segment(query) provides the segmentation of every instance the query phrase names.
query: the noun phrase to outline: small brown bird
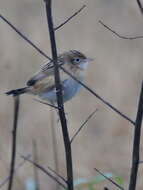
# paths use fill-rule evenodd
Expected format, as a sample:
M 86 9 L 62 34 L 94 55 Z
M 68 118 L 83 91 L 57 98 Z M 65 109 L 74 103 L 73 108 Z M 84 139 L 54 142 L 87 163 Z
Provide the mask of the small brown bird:
M 26 87 L 14 90 L 12 90 L 6 93 L 7 95 L 11 95 L 15 96 L 26 93 L 30 94 L 37 95 L 42 99 L 54 103 L 57 101 L 56 94 L 55 84 L 54 75 L 54 66 L 52 61 L 47 64 L 43 65 L 40 70 L 33 77 L 28 80 L 27 85 Z M 82 53 L 78 51 L 74 50 L 69 50 L 71 51 L 65 52 L 58 57 L 58 64 L 61 65 L 69 72 L 78 79 L 78 80 L 83 81 L 85 75 L 85 71 L 89 62 L 90 62 L 94 59 L 88 58 Z M 60 69 L 60 75 L 63 94 L 63 98 L 64 102 L 69 100 L 77 94 L 80 90 L 82 86 L 76 81 L 73 79 Z

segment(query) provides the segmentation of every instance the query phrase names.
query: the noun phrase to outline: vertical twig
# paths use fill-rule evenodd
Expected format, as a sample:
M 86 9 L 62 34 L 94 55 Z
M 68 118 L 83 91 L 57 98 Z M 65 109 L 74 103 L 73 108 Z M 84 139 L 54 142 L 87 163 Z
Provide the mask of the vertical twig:
M 143 114 L 143 82 L 142 80 L 142 84 L 140 96 L 138 105 L 138 109 L 136 119 L 134 131 L 134 135 L 133 148 L 132 161 L 132 165 L 130 177 L 129 190 L 135 190 L 136 188 L 137 177 L 139 164 L 140 150 L 140 143 L 141 133 L 141 129 Z
M 16 153 L 17 133 L 18 116 L 19 114 L 19 106 L 20 100 L 19 96 L 15 96 L 13 97 L 14 99 L 14 119 L 13 123 L 12 138 L 12 149 L 11 147 L 12 152 L 11 157 L 10 172 L 10 178 L 8 188 L 8 190 L 11 190 L 12 188 L 14 176 L 15 165 Z
M 0 188 L 2 188 L 10 179 L 10 175 L 6 177 L 0 184 Z M 19 169 L 25 164 L 26 160 L 22 160 L 22 163 L 21 161 L 15 169 L 14 172 L 15 174 L 18 169 Z M 32 155 L 27 155 L 26 158 L 30 158 L 31 156 Z
M 49 32 L 51 43 L 52 56 L 54 65 L 55 82 L 56 88 L 57 100 L 57 104 L 58 104 L 60 120 L 62 128 L 63 137 L 65 149 L 66 160 L 67 176 L 68 190 L 73 190 L 73 174 L 72 161 L 72 157 L 70 140 L 67 127 L 67 123 L 65 115 L 63 101 L 62 90 L 61 86 L 60 79 L 59 69 L 57 61 L 57 51 L 55 38 L 54 25 L 53 27 L 52 12 L 51 5 L 52 1 L 50 0 L 45 0 L 46 6 L 46 11 L 48 24 Z

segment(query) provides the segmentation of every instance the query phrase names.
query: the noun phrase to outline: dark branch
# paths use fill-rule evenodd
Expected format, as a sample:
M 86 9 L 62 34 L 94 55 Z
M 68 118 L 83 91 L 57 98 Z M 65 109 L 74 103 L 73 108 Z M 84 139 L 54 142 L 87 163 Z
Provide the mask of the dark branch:
M 94 168 L 98 173 L 104 177 L 113 184 L 117 187 L 122 190 L 124 190 L 124 188 L 111 179 L 109 178 L 100 171 L 98 169 Z
M 37 47 L 39 46 L 37 46 L 29 39 L 21 32 L 10 22 L 3 16 L 0 14 L 0 18 L 10 26 L 16 33 L 20 35 L 21 39 L 22 37 L 27 43 L 28 41 L 28 45 L 29 44 L 33 47 L 42 55 L 51 61 L 51 58 L 44 53 L 40 48 Z
M 137 0 L 137 3 L 139 7 L 142 14 L 143 14 L 143 7 L 140 1 L 141 0 Z
M 52 104 L 46 103 L 48 102 L 41 101 L 37 99 L 34 98 L 34 100 L 42 104 L 47 105 L 56 109 L 60 109 L 60 108 Z
M 83 5 L 80 9 L 71 16 L 58 26 L 54 28 L 55 31 L 61 28 L 62 27 L 72 19 L 82 11 L 86 6 L 87 5 Z
M 14 174 L 15 166 L 16 153 L 17 137 L 17 126 L 18 122 L 19 110 L 20 97 L 19 96 L 15 96 L 13 97 L 14 99 L 14 119 L 13 123 L 12 138 L 12 146 L 11 150 L 12 152 L 11 157 L 10 172 L 10 178 L 8 186 L 8 190 L 11 190 L 13 185 Z
M 48 169 L 52 172 L 64 182 L 67 184 L 67 182 L 64 177 L 63 177 L 55 171 L 50 167 L 48 165 Z
M 70 78 L 72 78 L 80 84 L 87 90 L 97 98 L 103 103 L 106 105 L 122 117 L 134 125 L 135 125 L 135 122 L 132 120 L 127 116 L 120 111 L 116 108 L 113 106 L 108 102 L 100 96 L 94 91 L 82 82 L 80 81 L 69 72 L 64 68 L 61 66 L 59 66 L 62 70 L 70 76 L 72 77 Z
M 6 177 L 0 184 L 0 188 L 2 188 L 10 179 L 10 175 Z M 22 160 L 22 163 L 21 161 L 15 169 L 14 172 L 15 174 L 17 170 L 25 164 L 26 160 Z M 31 156 L 32 155 L 28 155 L 25 157 L 29 159 Z
M 114 34 L 118 37 L 122 39 L 129 40 L 142 39 L 143 37 L 143 36 L 139 36 L 129 37 L 121 35 L 114 30 L 110 27 L 105 24 L 100 20 L 99 19 L 99 23 L 103 26 L 108 30 Z
M 34 165 L 43 172 L 56 182 L 62 187 L 65 189 L 67 187 L 59 181 L 58 181 L 56 177 L 54 176 L 43 167 L 31 160 L 22 155 L 21 154 L 21 158 L 25 159 L 26 160 Z
M 51 44 L 52 57 L 54 65 L 54 72 L 56 91 L 58 108 L 60 108 L 59 111 L 59 115 L 62 128 L 63 137 L 65 150 L 66 160 L 67 178 L 67 180 L 68 190 L 73 190 L 73 177 L 72 158 L 72 154 L 70 141 L 69 136 L 65 114 L 63 100 L 62 88 L 60 80 L 59 66 L 57 62 L 58 57 L 57 54 L 57 49 L 56 45 L 55 34 L 53 26 L 52 11 L 52 0 L 45 0 L 48 25 L 49 32 Z
M 79 133 L 85 125 L 86 123 L 87 125 L 87 123 L 97 111 L 97 109 L 93 111 L 87 118 L 79 128 L 75 133 L 71 139 L 70 143 L 71 142 L 72 143 L 75 138 Z
M 109 107 L 114 111 L 120 115 L 122 117 L 127 120 L 134 125 L 135 125 L 135 122 L 132 120 L 127 116 L 121 112 L 116 108 L 109 103 L 101 97 L 86 85 L 78 80 L 79 79 L 75 79 L 77 78 L 71 75 L 73 74 L 70 74 L 67 70 L 62 67 L 61 68 L 61 69 L 75 80 L 80 83 L 83 87 L 95 96 L 101 101 Z M 46 55 L 46 53 L 38 51 L 37 48 L 38 48 L 34 43 L 34 46 L 33 46 L 38 52 L 44 56 L 44 57 L 49 59 L 49 57 L 50 56 Z M 20 32 L 16 32 L 19 34 L 20 36 Z M 12 25 L 11 27 L 13 28 L 14 26 Z M 28 42 L 30 44 L 28 40 L 25 41 Z M 6 20 L 4 19 L 3 19 L 4 21 Z M 51 57 L 50 60 L 52 60 Z M 16 30 L 18 30 L 17 28 Z
M 131 173 L 130 177 L 129 190 L 135 190 L 136 188 L 136 184 L 138 171 L 140 156 L 140 144 L 141 134 L 141 130 L 143 115 L 143 82 L 142 80 L 142 84 L 140 96 L 138 105 L 138 109 L 136 119 L 134 131 L 134 139 L 133 146 L 132 163 Z

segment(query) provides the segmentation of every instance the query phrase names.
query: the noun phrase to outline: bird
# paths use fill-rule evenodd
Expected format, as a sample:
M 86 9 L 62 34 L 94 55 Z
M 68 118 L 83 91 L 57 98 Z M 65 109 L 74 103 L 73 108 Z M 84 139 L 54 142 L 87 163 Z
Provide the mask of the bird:
M 50 62 L 43 65 L 38 72 L 31 77 L 26 83 L 26 87 L 8 91 L 6 94 L 9 95 L 17 96 L 23 94 L 30 94 L 38 96 L 41 99 L 45 101 L 52 102 L 50 103 L 55 104 L 57 101 L 56 89 L 54 75 L 54 66 L 53 61 L 50 61 Z M 63 53 L 59 55 L 57 61 L 58 65 L 62 65 L 62 67 L 72 74 L 75 77 L 82 82 L 84 80 L 85 76 L 85 72 L 89 63 L 94 60 L 91 58 L 87 58 L 84 54 L 79 51 L 75 50 L 71 50 Z M 64 102 L 68 101 L 74 97 L 80 90 L 83 86 L 69 76 L 62 70 L 60 68 L 60 80 L 62 89 L 63 101 Z

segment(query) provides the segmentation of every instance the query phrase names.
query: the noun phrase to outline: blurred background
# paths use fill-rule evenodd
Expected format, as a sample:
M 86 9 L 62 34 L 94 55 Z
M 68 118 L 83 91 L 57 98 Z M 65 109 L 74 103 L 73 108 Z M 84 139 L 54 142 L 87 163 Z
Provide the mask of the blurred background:
M 95 62 L 90 64 L 87 72 L 86 83 L 100 95 L 124 113 L 134 120 L 136 116 L 137 106 L 143 74 L 143 39 L 133 40 L 124 40 L 120 39 L 104 28 L 98 21 L 101 20 L 119 33 L 126 36 L 132 36 L 143 35 L 143 17 L 140 12 L 137 4 L 135 0 L 76 0 L 69 1 L 63 0 L 58 1 L 54 0 L 53 7 L 54 20 L 56 26 L 70 16 L 84 4 L 88 7 L 56 33 L 58 52 L 60 53 L 66 50 L 74 49 L 79 50 L 88 56 L 95 58 Z M 94 116 L 83 129 L 72 144 L 74 177 L 75 179 L 82 178 L 88 178 L 98 175 L 93 168 L 95 167 L 104 172 L 109 172 L 118 176 L 122 176 L 125 181 L 125 187 L 127 188 L 130 174 L 133 136 L 133 126 L 127 121 L 115 113 L 91 94 L 87 90 L 83 89 L 78 96 L 65 104 L 66 111 L 70 136 L 74 134 L 77 129 L 92 111 L 98 108 L 98 112 Z M 32 74 L 36 72 L 42 64 L 48 61 L 22 39 L 6 24 L 0 19 L 0 123 L 0 183 L 8 175 L 11 149 L 11 134 L 13 118 L 13 101 L 12 97 L 8 97 L 3 93 L 9 90 L 22 87 Z M 39 163 L 46 168 L 48 165 L 54 168 L 54 163 L 52 143 L 51 118 L 51 108 L 41 104 L 33 100 L 33 96 L 27 95 L 23 95 L 21 100 L 18 131 L 17 164 L 22 161 L 19 154 L 27 155 L 32 153 L 32 140 L 36 141 L 37 145 Z M 0 0 L 0 12 L 44 51 L 49 55 L 51 55 L 49 38 L 45 13 L 45 8 L 42 0 L 25 0 L 21 1 L 17 0 Z M 25 183 L 33 177 L 33 169 L 30 163 L 26 163 L 23 167 L 19 168 L 14 181 L 14 189 L 25 189 Z M 65 162 L 62 135 L 60 126 L 57 122 L 57 116 L 55 112 L 55 119 L 56 137 L 58 144 L 58 150 L 59 174 L 66 176 Z M 53 190 L 57 188 L 54 182 L 45 175 L 39 171 L 40 185 L 43 190 L 49 189 Z M 143 165 L 140 165 L 137 187 L 138 190 L 143 190 Z M 117 188 L 107 182 L 98 185 L 97 189 L 100 190 L 106 185 L 112 189 Z M 141 159 L 143 151 L 143 141 L 141 141 Z M 6 189 L 6 184 L 2 189 Z

